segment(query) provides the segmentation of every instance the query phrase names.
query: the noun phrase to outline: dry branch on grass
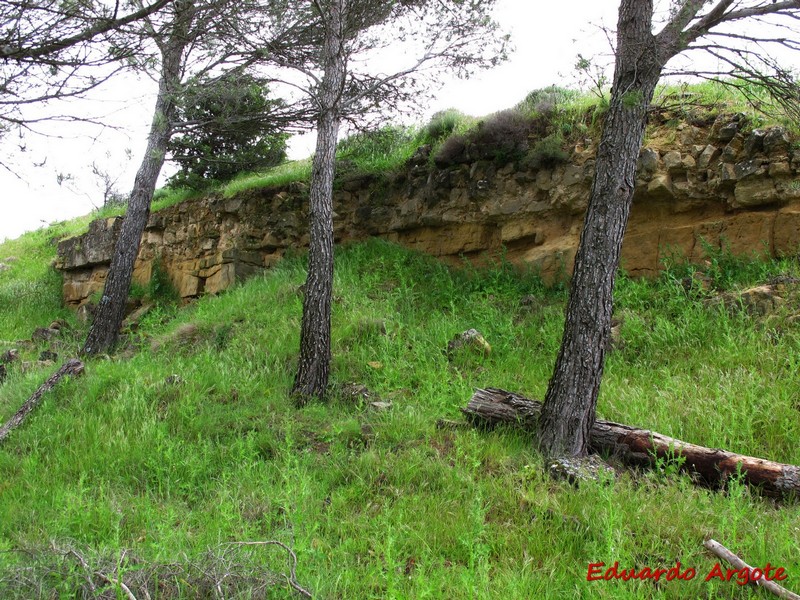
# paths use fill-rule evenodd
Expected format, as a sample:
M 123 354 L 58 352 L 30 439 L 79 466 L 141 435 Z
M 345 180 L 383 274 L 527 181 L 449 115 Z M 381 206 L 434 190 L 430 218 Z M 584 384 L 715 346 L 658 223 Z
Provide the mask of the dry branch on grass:
M 7 438 L 11 431 L 17 428 L 27 417 L 30 413 L 38 407 L 42 400 L 43 395 L 50 390 L 58 383 L 60 379 L 67 375 L 77 376 L 84 372 L 84 365 L 80 360 L 72 359 L 67 361 L 28 398 L 22 406 L 0 430 L 0 442 L 2 442 Z
M 759 569 L 755 569 L 748 564 L 738 556 L 717 541 L 712 539 L 704 540 L 704 546 L 716 556 L 734 566 L 737 570 L 746 572 L 748 579 L 752 577 L 755 571 L 759 571 L 762 574 L 756 579 L 750 579 L 750 583 L 757 586 L 762 587 L 780 598 L 787 600 L 800 600 L 800 596 L 784 588 L 772 580 L 767 579 L 766 574 Z
M 611 454 L 626 464 L 636 466 L 655 466 L 660 460 L 681 460 L 683 469 L 699 475 L 704 483 L 715 485 L 725 482 L 728 477 L 737 475 L 740 471 L 745 482 L 758 487 L 767 495 L 782 497 L 800 496 L 800 467 L 696 445 L 647 430 L 603 420 L 596 420 L 590 432 L 590 448 L 594 452 Z M 508 424 L 518 426 L 528 431 L 537 432 L 542 403 L 528 399 L 518 394 L 495 388 L 477 389 L 466 407 L 461 410 L 473 423 L 485 425 Z
M 164 599 L 190 597 L 204 597 L 224 599 L 244 596 L 255 599 L 272 597 L 276 588 L 288 585 L 297 596 L 312 599 L 312 593 L 300 584 L 296 579 L 297 556 L 289 546 L 277 540 L 245 542 L 231 542 L 208 550 L 204 556 L 192 559 L 184 555 L 178 563 L 147 563 L 123 550 L 119 556 L 104 556 L 92 555 L 73 546 L 59 546 L 54 544 L 44 549 L 11 551 L 21 557 L 17 564 L 0 572 L 0 597 L 48 597 L 52 594 L 74 597 L 115 600 L 121 596 L 129 600 L 149 600 L 156 597 Z M 273 557 L 263 553 L 244 552 L 247 548 L 278 546 L 286 552 L 289 559 L 288 573 L 273 570 L 268 566 Z

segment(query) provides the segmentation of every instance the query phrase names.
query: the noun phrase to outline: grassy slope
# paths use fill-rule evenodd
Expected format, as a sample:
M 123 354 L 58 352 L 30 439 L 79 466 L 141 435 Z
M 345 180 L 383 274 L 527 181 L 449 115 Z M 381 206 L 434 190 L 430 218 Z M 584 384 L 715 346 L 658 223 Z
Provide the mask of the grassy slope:
M 586 485 L 579 489 L 547 479 L 529 439 L 515 432 L 437 431 L 437 418 L 455 418 L 475 386 L 499 386 L 542 397 L 559 341 L 564 293 L 544 290 L 534 278 L 501 266 L 489 272 L 453 271 L 428 258 L 376 241 L 339 250 L 335 283 L 333 377 L 338 384 L 358 381 L 394 405 L 378 412 L 363 401 L 343 397 L 297 410 L 287 398 L 296 359 L 304 271 L 301 259 L 286 260 L 266 276 L 180 310 L 164 306 L 147 316 L 138 334 L 142 350 L 131 358 L 90 361 L 86 376 L 58 387 L 35 415 L 0 448 L 0 551 L 70 542 L 113 558 L 126 548 L 148 561 L 202 560 L 206 550 L 226 541 L 277 539 L 293 547 L 299 559 L 297 578 L 320 598 L 747 598 L 759 594 L 736 585 L 702 582 L 714 563 L 701 548 L 703 537 L 713 536 L 758 565 L 767 562 L 787 568 L 789 587 L 800 588 L 800 505 L 760 499 L 735 481 L 725 493 L 699 489 L 667 464 L 661 473 L 626 474 L 614 485 Z M 659 283 L 620 281 L 617 311 L 625 316 L 624 347 L 610 355 L 599 408 L 600 415 L 706 445 L 799 464 L 800 326 L 776 328 L 704 308 L 700 298 L 685 295 L 671 271 Z M 15 339 L 61 315 L 57 277 L 46 265 L 54 251 L 47 241 L 65 225 L 0 245 L 0 258 L 23 254 L 10 272 L 0 273 L 0 339 Z M 618 561 L 623 566 L 672 567 L 676 559 L 699 574 L 690 582 L 585 582 L 588 563 Z M 494 348 L 491 356 L 449 364 L 443 351 L 452 335 L 471 327 L 480 329 Z M 734 263 L 720 259 L 711 263 L 720 284 L 759 280 L 771 272 L 798 270 L 796 265 Z M 0 389 L 0 420 L 5 421 L 49 372 L 14 374 Z M 185 322 L 198 326 L 189 339 L 166 341 L 150 352 L 151 339 L 164 340 Z M 266 567 L 283 569 L 283 557 L 277 549 L 264 549 L 256 558 Z M 360 329 L 359 322 L 384 318 L 388 335 Z M 25 558 L 11 551 L 0 555 L 0 567 Z M 521 306 L 520 299 L 531 293 L 537 298 L 531 306 Z M 164 381 L 174 373 L 184 380 L 175 386 Z M 84 333 L 74 322 L 73 345 Z M 186 587 L 185 598 L 199 593 Z

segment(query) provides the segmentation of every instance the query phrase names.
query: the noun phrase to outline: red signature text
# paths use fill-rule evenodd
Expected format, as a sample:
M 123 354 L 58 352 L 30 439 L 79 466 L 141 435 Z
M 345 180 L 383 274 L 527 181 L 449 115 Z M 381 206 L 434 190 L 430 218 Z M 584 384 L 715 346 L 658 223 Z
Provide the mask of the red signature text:
M 694 579 L 697 574 L 695 568 L 684 568 L 680 562 L 669 568 L 621 568 L 616 560 L 612 565 L 607 567 L 605 562 L 589 563 L 587 573 L 586 581 L 639 580 L 651 580 L 658 581 L 662 578 L 667 581 L 680 580 L 688 581 Z M 769 562 L 762 568 L 723 569 L 717 562 L 705 577 L 704 581 L 718 580 L 727 582 L 732 580 L 739 585 L 744 585 L 761 580 L 772 581 L 782 581 L 788 578 L 784 568 L 772 566 Z

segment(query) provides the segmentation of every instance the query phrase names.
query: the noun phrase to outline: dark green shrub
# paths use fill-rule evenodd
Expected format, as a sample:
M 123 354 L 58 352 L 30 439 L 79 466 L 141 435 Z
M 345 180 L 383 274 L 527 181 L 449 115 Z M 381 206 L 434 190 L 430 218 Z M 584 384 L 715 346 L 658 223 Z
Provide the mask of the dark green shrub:
M 548 168 L 552 168 L 559 164 L 566 162 L 569 158 L 569 154 L 563 148 L 564 141 L 560 133 L 556 133 L 548 136 L 537 141 L 532 149 L 526 158 L 527 166 L 534 169 Z
M 433 142 L 440 140 L 454 133 L 461 124 L 466 122 L 467 118 L 465 114 L 455 109 L 447 109 L 434 114 L 425 129 L 425 133 L 428 139 Z
M 434 157 L 434 162 L 437 167 L 442 168 L 453 165 L 463 163 L 468 161 L 467 152 L 467 138 L 463 135 L 458 134 L 448 137 L 443 143 Z
M 532 130 L 532 123 L 530 119 L 516 109 L 500 111 L 480 122 L 475 130 L 470 133 L 469 159 L 492 159 L 499 163 L 506 163 L 523 158 L 529 147 L 528 137 Z
M 145 295 L 158 304 L 166 304 L 177 303 L 180 299 L 179 295 L 162 264 L 161 259 L 155 259 L 153 264 L 150 281 L 148 283 Z
M 464 134 L 452 135 L 446 139 L 434 157 L 435 164 L 441 168 L 477 160 L 492 160 L 501 165 L 524 157 L 528 149 L 528 139 L 534 129 L 535 122 L 516 110 L 512 109 L 496 113 L 479 122 L 475 128 Z
M 527 95 L 525 99 L 518 104 L 515 108 L 521 112 L 530 115 L 550 115 L 571 102 L 580 96 L 580 92 L 576 90 L 570 90 L 553 85 L 545 88 L 534 90 Z
M 215 80 L 203 79 L 190 82 L 177 102 L 176 113 L 180 134 L 173 137 L 168 150 L 171 160 L 179 165 L 179 171 L 169 181 L 169 187 L 207 188 L 212 182 L 225 182 L 242 172 L 262 169 L 279 164 L 285 160 L 288 135 L 276 123 L 273 113 L 284 105 L 281 101 L 268 98 L 267 88 L 256 78 L 242 73 L 234 73 Z

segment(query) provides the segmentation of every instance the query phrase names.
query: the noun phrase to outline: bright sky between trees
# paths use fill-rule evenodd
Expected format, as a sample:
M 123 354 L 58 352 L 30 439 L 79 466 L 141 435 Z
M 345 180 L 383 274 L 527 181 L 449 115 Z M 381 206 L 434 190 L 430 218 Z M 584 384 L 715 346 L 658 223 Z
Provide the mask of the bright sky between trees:
M 28 136 L 21 140 L 12 132 L 2 142 L 3 161 L 13 166 L 14 173 L 0 169 L 2 216 L 0 220 L 0 240 L 61 220 L 85 214 L 102 205 L 102 194 L 98 178 L 92 174 L 92 165 L 116 178 L 115 188 L 124 193 L 130 189 L 136 167 L 140 162 L 155 95 L 155 85 L 149 79 L 121 78 L 111 81 L 94 100 L 75 101 L 64 105 L 61 112 L 88 115 L 108 125 L 104 128 L 80 124 L 50 124 L 45 127 L 50 136 Z M 529 0 L 499 0 L 495 15 L 502 27 L 511 34 L 515 49 L 508 62 L 493 70 L 476 74 L 471 80 L 444 80 L 434 100 L 422 109 L 415 120 L 422 124 L 434 112 L 450 107 L 478 116 L 513 106 L 532 90 L 554 84 L 566 86 L 575 84 L 574 64 L 578 53 L 610 61 L 611 51 L 608 39 L 598 26 L 615 26 L 618 3 L 613 0 L 575 0 L 559 3 L 533 2 Z M 290 142 L 291 158 L 301 158 L 309 155 L 313 142 L 307 137 Z

